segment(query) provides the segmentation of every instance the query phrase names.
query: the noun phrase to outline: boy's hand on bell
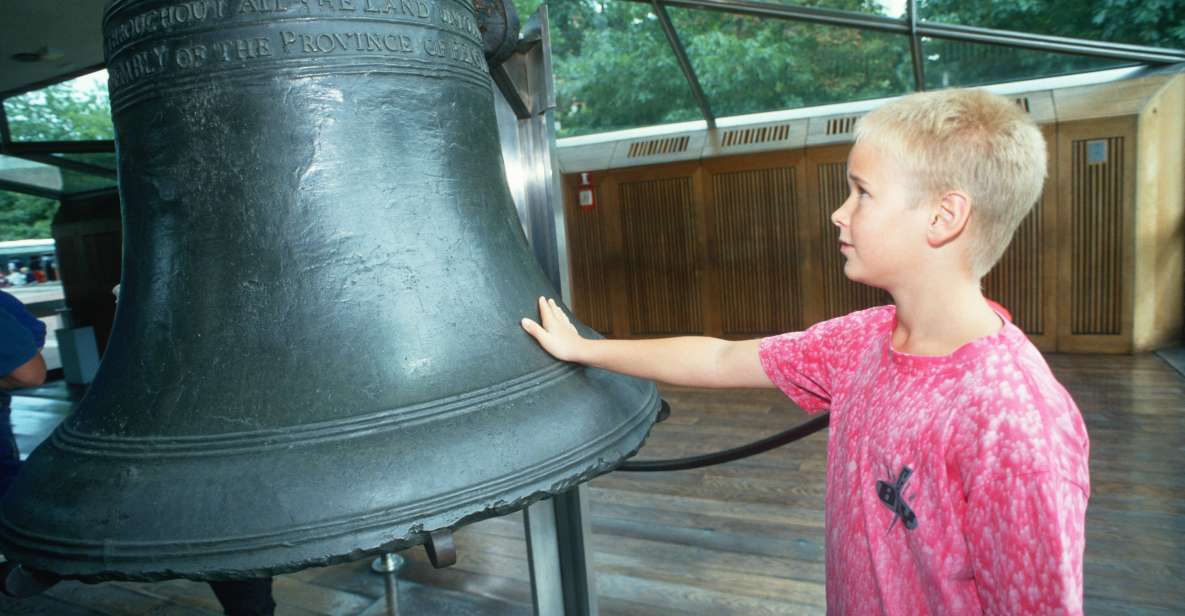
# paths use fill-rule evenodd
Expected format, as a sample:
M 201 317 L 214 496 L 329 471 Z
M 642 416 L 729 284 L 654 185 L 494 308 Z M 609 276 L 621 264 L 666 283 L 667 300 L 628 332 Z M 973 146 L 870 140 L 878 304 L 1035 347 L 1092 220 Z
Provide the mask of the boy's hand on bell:
M 527 318 L 522 318 L 521 325 L 547 352 L 558 359 L 566 361 L 579 361 L 579 351 L 587 340 L 581 336 L 562 309 L 551 299 L 540 297 L 538 302 L 541 319 L 541 324 Z

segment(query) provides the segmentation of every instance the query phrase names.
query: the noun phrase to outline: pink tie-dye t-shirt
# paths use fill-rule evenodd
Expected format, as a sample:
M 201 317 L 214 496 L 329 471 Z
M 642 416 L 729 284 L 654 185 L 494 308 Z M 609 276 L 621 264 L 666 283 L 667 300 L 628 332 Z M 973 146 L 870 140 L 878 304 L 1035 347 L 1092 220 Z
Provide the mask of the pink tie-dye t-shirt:
M 773 382 L 808 412 L 831 410 L 826 481 L 826 589 L 829 614 L 1081 614 L 1085 511 L 1089 494 L 1088 438 L 1078 408 L 1020 329 L 1008 322 L 998 333 L 970 342 L 946 357 L 912 356 L 891 349 L 896 308 L 885 305 L 824 322 L 803 331 L 763 339 L 760 348 L 761 363 Z

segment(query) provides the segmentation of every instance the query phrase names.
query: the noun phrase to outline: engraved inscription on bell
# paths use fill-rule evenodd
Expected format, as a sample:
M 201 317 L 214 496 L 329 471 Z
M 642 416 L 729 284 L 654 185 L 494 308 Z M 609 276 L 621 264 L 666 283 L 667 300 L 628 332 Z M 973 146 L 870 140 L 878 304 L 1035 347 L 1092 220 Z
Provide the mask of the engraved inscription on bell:
M 474 11 L 458 0 L 370 0 L 355 2 L 291 2 L 256 0 L 204 0 L 143 9 L 131 16 L 114 21 L 105 30 L 109 64 L 109 82 L 113 97 L 147 79 L 156 80 L 172 76 L 181 79 L 196 69 L 237 68 L 247 62 L 266 60 L 284 64 L 304 55 L 350 55 L 397 54 L 425 62 L 441 62 L 468 67 L 482 75 L 487 70 Z M 274 26 L 244 37 L 243 30 L 259 24 L 262 20 L 274 20 Z M 130 13 L 137 4 L 125 2 Z

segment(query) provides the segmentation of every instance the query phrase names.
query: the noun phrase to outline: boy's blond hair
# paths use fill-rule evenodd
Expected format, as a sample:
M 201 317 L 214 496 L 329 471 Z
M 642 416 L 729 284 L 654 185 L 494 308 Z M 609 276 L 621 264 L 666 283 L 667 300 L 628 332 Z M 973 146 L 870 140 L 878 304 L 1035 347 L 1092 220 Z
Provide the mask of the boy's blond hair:
M 1042 192 L 1047 166 L 1045 141 L 1034 121 L 1012 101 L 985 91 L 953 89 L 910 94 L 874 110 L 856 124 L 856 142 L 865 142 L 898 161 L 915 178 L 914 197 L 917 201 L 957 189 L 970 197 L 971 215 L 968 223 L 971 271 L 978 278 L 984 276 L 999 259 L 1007 247 L 1013 234 Z

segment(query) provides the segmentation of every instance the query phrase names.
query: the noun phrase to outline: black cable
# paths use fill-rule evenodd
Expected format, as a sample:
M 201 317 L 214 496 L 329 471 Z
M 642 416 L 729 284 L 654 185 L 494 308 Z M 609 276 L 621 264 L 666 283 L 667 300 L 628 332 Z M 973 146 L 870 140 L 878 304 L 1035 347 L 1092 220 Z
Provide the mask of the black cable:
M 804 423 L 769 437 L 738 447 L 713 453 L 677 459 L 626 462 L 619 466 L 617 470 L 631 472 L 651 472 L 685 470 L 720 464 L 762 453 L 813 434 L 827 427 L 829 423 L 829 413 L 825 413 Z

